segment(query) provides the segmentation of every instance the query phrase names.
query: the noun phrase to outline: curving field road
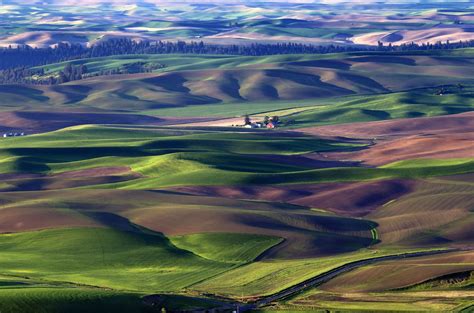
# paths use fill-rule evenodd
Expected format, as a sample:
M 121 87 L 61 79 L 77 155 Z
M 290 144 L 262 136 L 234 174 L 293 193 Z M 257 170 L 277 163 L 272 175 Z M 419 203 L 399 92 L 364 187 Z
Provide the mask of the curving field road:
M 351 262 L 324 273 L 320 274 L 300 283 L 274 294 L 261 298 L 254 302 L 245 304 L 243 303 L 221 303 L 223 305 L 214 309 L 218 312 L 247 312 L 267 305 L 276 301 L 280 301 L 326 282 L 340 275 L 360 267 L 380 262 L 392 260 L 396 260 L 427 256 L 462 251 L 470 251 L 474 249 L 446 249 L 442 250 L 436 250 L 419 252 L 405 253 L 377 257 Z M 161 297 L 158 295 L 150 295 L 143 298 L 148 304 L 152 304 L 154 296 Z M 202 311 L 193 311 L 197 313 Z
M 445 250 L 438 250 L 419 252 L 407 253 L 378 257 L 356 261 L 343 265 L 332 270 L 321 274 L 307 280 L 277 293 L 260 299 L 253 303 L 242 305 L 236 308 L 236 312 L 244 312 L 252 310 L 289 297 L 308 289 L 326 282 L 337 276 L 352 270 L 356 268 L 384 261 L 411 258 L 461 251 L 463 249 L 449 249 Z

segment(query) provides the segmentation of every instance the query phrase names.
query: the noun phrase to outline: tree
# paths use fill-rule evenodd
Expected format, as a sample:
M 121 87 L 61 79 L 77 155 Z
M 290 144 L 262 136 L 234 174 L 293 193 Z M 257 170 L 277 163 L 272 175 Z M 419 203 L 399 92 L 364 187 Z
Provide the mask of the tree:
M 244 125 L 251 125 L 251 119 L 249 115 L 245 115 L 244 121 Z
M 64 68 L 63 72 L 65 76 L 68 80 L 69 82 L 73 76 L 73 67 L 71 63 L 67 63 Z
M 68 78 L 67 77 L 63 71 L 60 71 L 59 74 L 59 76 L 57 80 L 57 83 L 61 84 L 62 83 L 68 82 Z
M 270 121 L 270 117 L 269 116 L 265 116 L 263 121 L 264 125 L 267 125 Z

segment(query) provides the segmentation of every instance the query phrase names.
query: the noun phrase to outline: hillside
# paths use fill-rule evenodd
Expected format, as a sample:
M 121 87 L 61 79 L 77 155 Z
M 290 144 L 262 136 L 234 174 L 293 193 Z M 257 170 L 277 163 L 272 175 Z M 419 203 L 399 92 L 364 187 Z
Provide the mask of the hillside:
M 442 53 L 389 55 L 366 54 L 340 54 L 321 56 L 311 56 L 299 55 L 260 57 L 231 57 L 215 56 L 197 57 L 155 56 L 143 57 L 146 62 L 159 62 L 167 66 L 156 73 L 108 76 L 105 80 L 101 77 L 85 79 L 56 86 L 41 86 L 21 87 L 1 86 L 0 93 L 7 104 L 2 110 L 47 108 L 53 106 L 66 109 L 96 109 L 114 111 L 146 112 L 155 114 L 166 113 L 169 108 L 175 108 L 174 115 L 196 115 L 195 111 L 201 109 L 190 109 L 188 113 L 180 108 L 199 106 L 207 109 L 209 105 L 235 104 L 282 101 L 282 108 L 301 106 L 290 101 L 304 100 L 304 105 L 310 105 L 309 99 L 314 99 L 315 103 L 321 103 L 318 99 L 355 95 L 393 92 L 441 85 L 472 84 L 472 71 L 469 65 L 473 63 L 471 50 Z M 126 56 L 75 61 L 74 64 L 85 64 L 92 72 L 113 68 L 120 65 L 134 63 L 139 58 Z M 62 68 L 64 64 L 45 66 L 52 73 Z M 397 101 L 411 101 L 405 97 Z M 417 101 L 422 99 L 415 93 Z M 391 75 L 385 76 L 388 71 Z
M 112 38 L 125 37 L 141 40 L 201 40 L 212 43 L 220 42 L 238 44 L 258 41 L 285 42 L 289 41 L 316 44 L 325 44 L 352 45 L 360 43 L 377 45 L 377 39 L 396 44 L 400 44 L 412 40 L 420 44 L 448 39 L 452 40 L 473 38 L 468 31 L 472 20 L 469 3 L 464 1 L 413 1 L 400 3 L 392 1 L 387 5 L 374 1 L 365 2 L 357 1 L 302 1 L 289 5 L 284 1 L 259 1 L 255 3 L 238 1 L 226 1 L 224 6 L 214 2 L 204 1 L 165 2 L 166 7 L 162 6 L 160 1 L 135 1 L 131 2 L 119 1 L 48 1 L 48 7 L 36 1 L 37 5 L 28 5 L 23 1 L 10 0 L 5 2 L 0 13 L 6 24 L 5 30 L 0 32 L 0 46 L 28 44 L 34 47 L 49 47 L 60 42 L 77 43 L 89 45 Z M 103 15 L 109 16 L 110 20 L 104 24 Z M 23 21 L 17 19 L 17 14 L 24 16 Z
M 0 12 L 0 313 L 193 312 L 471 312 L 474 307 L 474 85 L 474 12 L 470 1 L 288 1 L 147 1 L 58 0 L 34 1 L 4 0 Z

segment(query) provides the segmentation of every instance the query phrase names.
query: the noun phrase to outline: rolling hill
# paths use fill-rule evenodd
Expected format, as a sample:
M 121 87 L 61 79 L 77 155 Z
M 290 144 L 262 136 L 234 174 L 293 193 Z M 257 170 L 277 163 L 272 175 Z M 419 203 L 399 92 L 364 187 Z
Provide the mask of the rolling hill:
M 5 132 L 14 131 L 34 133 L 82 124 L 131 124 L 158 125 L 185 124 L 212 121 L 201 125 L 222 125 L 231 126 L 236 120 L 217 121 L 221 118 L 255 114 L 260 118 L 265 114 L 283 116 L 284 127 L 299 128 L 323 125 L 454 114 L 471 111 L 473 106 L 471 80 L 471 49 L 441 53 L 400 54 L 385 56 L 378 54 L 340 54 L 319 56 L 293 55 L 258 57 L 155 55 L 141 56 L 137 55 L 78 60 L 74 64 L 86 64 L 92 73 L 136 62 L 140 59 L 152 63 L 158 62 L 167 65 L 155 73 L 107 76 L 100 76 L 53 86 L 0 86 L 0 95 L 5 103 L 1 106 L 0 129 Z M 64 67 L 64 63 L 45 66 L 48 75 L 55 73 Z M 449 85 L 447 94 L 437 95 L 439 87 L 428 87 L 434 85 Z M 385 76 L 386 71 L 393 74 L 389 77 Z M 411 73 L 414 68 L 417 74 Z
M 8 0 L 0 7 L 0 45 L 24 43 L 46 47 L 63 41 L 86 45 L 122 38 L 181 41 L 174 44 L 154 42 L 160 49 L 129 41 L 85 49 L 76 46 L 45 50 L 24 48 L 0 51 L 0 55 L 11 54 L 14 64 L 33 64 L 34 68 L 9 70 L 9 55 L 2 64 L 0 82 L 23 84 L 0 84 L 0 172 L 0 313 L 133 312 L 225 311 L 289 312 L 334 311 L 469 311 L 473 308 L 474 234 L 474 50 L 471 43 L 386 47 L 390 44 L 471 38 L 473 15 L 468 2 L 436 1 L 399 2 L 325 1 L 318 3 L 217 3 L 134 1 L 45 2 L 30 5 Z M 254 122 L 272 119 L 276 128 L 243 127 L 244 116 Z M 354 46 L 354 41 L 373 45 L 382 40 L 385 46 Z M 316 49 L 305 44 L 326 44 Z M 25 59 L 33 53 L 38 59 Z
M 472 252 L 453 252 L 440 257 L 428 257 L 392 262 L 388 261 L 374 266 L 367 266 L 343 275 L 317 288 L 310 290 L 271 309 L 262 312 L 286 312 L 294 310 L 310 310 L 325 308 L 344 311 L 361 310 L 368 308 L 379 310 L 402 311 L 469 311 L 472 305 L 472 293 L 469 289 L 472 284 Z

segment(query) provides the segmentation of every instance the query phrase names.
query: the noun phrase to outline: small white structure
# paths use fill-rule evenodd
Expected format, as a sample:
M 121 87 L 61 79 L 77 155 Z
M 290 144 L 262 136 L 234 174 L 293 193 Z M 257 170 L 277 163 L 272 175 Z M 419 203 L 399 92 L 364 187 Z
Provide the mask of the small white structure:
M 5 133 L 3 134 L 3 138 L 14 137 L 19 137 L 26 136 L 26 133 L 22 132 L 20 133 Z

